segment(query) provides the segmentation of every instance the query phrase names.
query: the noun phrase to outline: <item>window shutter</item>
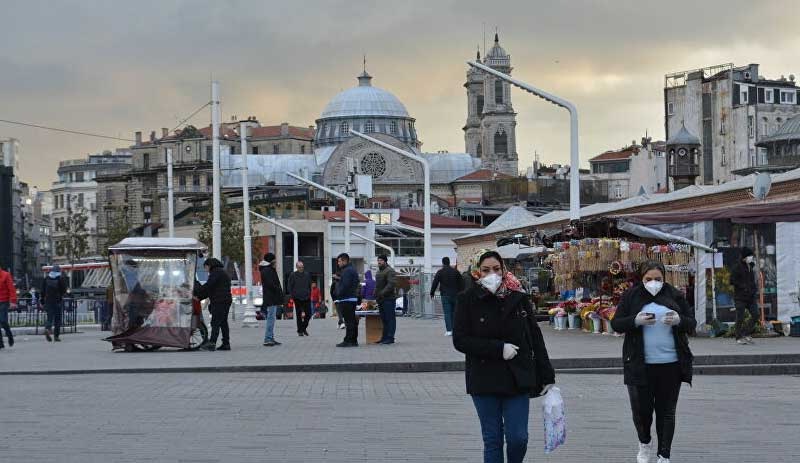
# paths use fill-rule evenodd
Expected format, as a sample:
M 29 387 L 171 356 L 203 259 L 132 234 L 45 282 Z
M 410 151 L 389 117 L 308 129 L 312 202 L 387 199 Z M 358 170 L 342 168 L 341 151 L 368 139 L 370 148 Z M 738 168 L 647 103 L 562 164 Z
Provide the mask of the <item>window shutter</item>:
M 765 89 L 759 87 L 758 90 L 758 103 L 764 103 L 766 102 L 765 97 Z
M 795 104 L 798 105 L 800 105 L 800 90 L 796 90 Z
M 740 85 L 738 84 L 734 84 L 733 87 L 733 104 L 735 105 L 739 105 L 740 103 Z
M 751 104 L 756 104 L 757 100 L 757 95 L 755 91 L 755 87 L 748 87 L 748 99 L 749 99 L 748 103 Z

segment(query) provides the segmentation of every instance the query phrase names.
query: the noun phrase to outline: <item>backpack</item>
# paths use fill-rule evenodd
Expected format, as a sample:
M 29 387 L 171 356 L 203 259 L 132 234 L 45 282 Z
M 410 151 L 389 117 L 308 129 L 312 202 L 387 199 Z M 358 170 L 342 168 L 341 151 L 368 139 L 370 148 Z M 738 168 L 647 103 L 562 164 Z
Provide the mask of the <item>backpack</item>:
M 46 292 L 46 296 L 60 298 L 61 296 L 61 282 L 60 278 L 51 278 L 47 277 L 45 286 Z

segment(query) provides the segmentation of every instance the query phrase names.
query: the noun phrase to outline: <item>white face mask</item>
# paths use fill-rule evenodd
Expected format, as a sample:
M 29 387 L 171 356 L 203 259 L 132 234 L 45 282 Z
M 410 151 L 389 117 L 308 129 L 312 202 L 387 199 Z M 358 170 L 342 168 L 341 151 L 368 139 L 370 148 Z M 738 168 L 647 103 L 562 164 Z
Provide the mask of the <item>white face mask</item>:
M 753 256 L 749 256 L 745 258 L 745 262 L 748 264 L 752 264 L 754 262 L 754 258 Z
M 499 274 L 491 273 L 479 279 L 479 283 L 490 292 L 494 294 L 502 283 L 502 278 Z
M 649 281 L 644 284 L 645 288 L 652 296 L 656 296 L 661 290 L 663 286 L 663 282 L 655 280 L 650 280 L 652 281 Z

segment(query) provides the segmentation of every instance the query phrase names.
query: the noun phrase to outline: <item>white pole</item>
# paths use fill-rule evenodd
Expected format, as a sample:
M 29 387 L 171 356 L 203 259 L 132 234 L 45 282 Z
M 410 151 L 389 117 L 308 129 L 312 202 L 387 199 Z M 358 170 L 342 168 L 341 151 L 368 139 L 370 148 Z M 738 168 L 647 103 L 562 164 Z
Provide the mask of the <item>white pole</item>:
M 387 250 L 390 254 L 390 263 L 389 261 L 390 266 L 394 267 L 395 263 L 395 253 L 392 247 L 389 246 L 369 238 L 365 236 L 355 232 L 351 232 L 353 236 L 355 236 L 370 243 Z
M 254 211 L 250 211 L 254 216 L 258 218 L 274 225 L 281 228 L 291 232 L 293 235 L 293 265 L 295 269 L 299 260 L 299 241 L 298 234 L 297 230 L 287 225 L 269 217 L 264 216 Z
M 349 230 L 350 230 L 350 215 L 351 205 L 349 197 L 339 192 L 324 186 L 293 173 L 287 172 L 286 174 L 292 178 L 312 186 L 345 201 L 345 252 L 350 253 L 350 242 L 351 242 Z
M 213 205 L 212 230 L 212 256 L 218 259 L 222 259 L 222 245 L 220 207 L 221 200 L 220 191 L 220 156 L 219 133 L 220 124 L 219 99 L 219 83 L 216 81 L 212 81 L 212 97 L 211 106 L 212 128 L 212 165 L 213 187 L 212 201 Z
M 351 205 L 349 197 L 345 197 L 345 231 L 344 229 L 345 237 L 345 252 L 349 255 L 351 248 L 351 241 L 350 237 L 351 231 Z
M 169 237 L 174 238 L 174 194 L 173 171 L 173 155 L 172 148 L 166 148 L 167 166 L 167 179 L 168 201 L 168 217 Z
M 255 311 L 251 296 L 251 290 L 253 283 L 252 258 L 252 241 L 250 224 L 248 166 L 247 159 L 247 130 L 249 124 L 245 121 L 240 121 L 240 140 L 242 160 L 242 182 L 243 204 L 244 249 L 245 283 L 245 298 L 246 302 L 245 307 L 245 314 L 243 322 L 244 326 L 250 325 L 257 326 L 257 321 L 255 317 Z M 252 319 L 247 316 L 252 314 Z

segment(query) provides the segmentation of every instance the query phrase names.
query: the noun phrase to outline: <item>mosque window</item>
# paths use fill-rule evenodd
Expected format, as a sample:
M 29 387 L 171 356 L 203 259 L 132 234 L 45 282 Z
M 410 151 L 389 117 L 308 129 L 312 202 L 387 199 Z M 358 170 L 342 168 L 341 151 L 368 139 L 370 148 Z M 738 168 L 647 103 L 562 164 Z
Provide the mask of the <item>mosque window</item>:
M 495 81 L 495 103 L 498 104 L 502 104 L 503 102 L 503 82 L 499 79 Z
M 340 136 L 345 136 L 349 135 L 349 124 L 346 122 L 342 122 L 340 125 Z
M 369 120 L 368 120 L 365 125 L 365 131 L 366 133 L 370 133 L 374 132 L 374 125 L 373 121 Z
M 502 127 L 498 132 L 495 133 L 494 138 L 494 152 L 497 154 L 507 154 L 507 135 Z
M 387 164 L 385 158 L 379 153 L 373 152 L 367 154 L 361 159 L 360 164 L 361 171 L 365 174 L 377 178 L 383 176 L 386 172 Z
M 477 146 L 476 150 L 476 154 L 478 158 L 482 157 L 482 147 L 481 143 L 478 143 Z
M 391 134 L 396 134 L 397 132 L 397 124 L 395 120 L 391 121 L 389 126 L 389 130 Z
M 484 101 L 484 96 L 482 95 L 478 95 L 477 98 L 477 114 L 479 114 L 479 115 L 483 113 Z

